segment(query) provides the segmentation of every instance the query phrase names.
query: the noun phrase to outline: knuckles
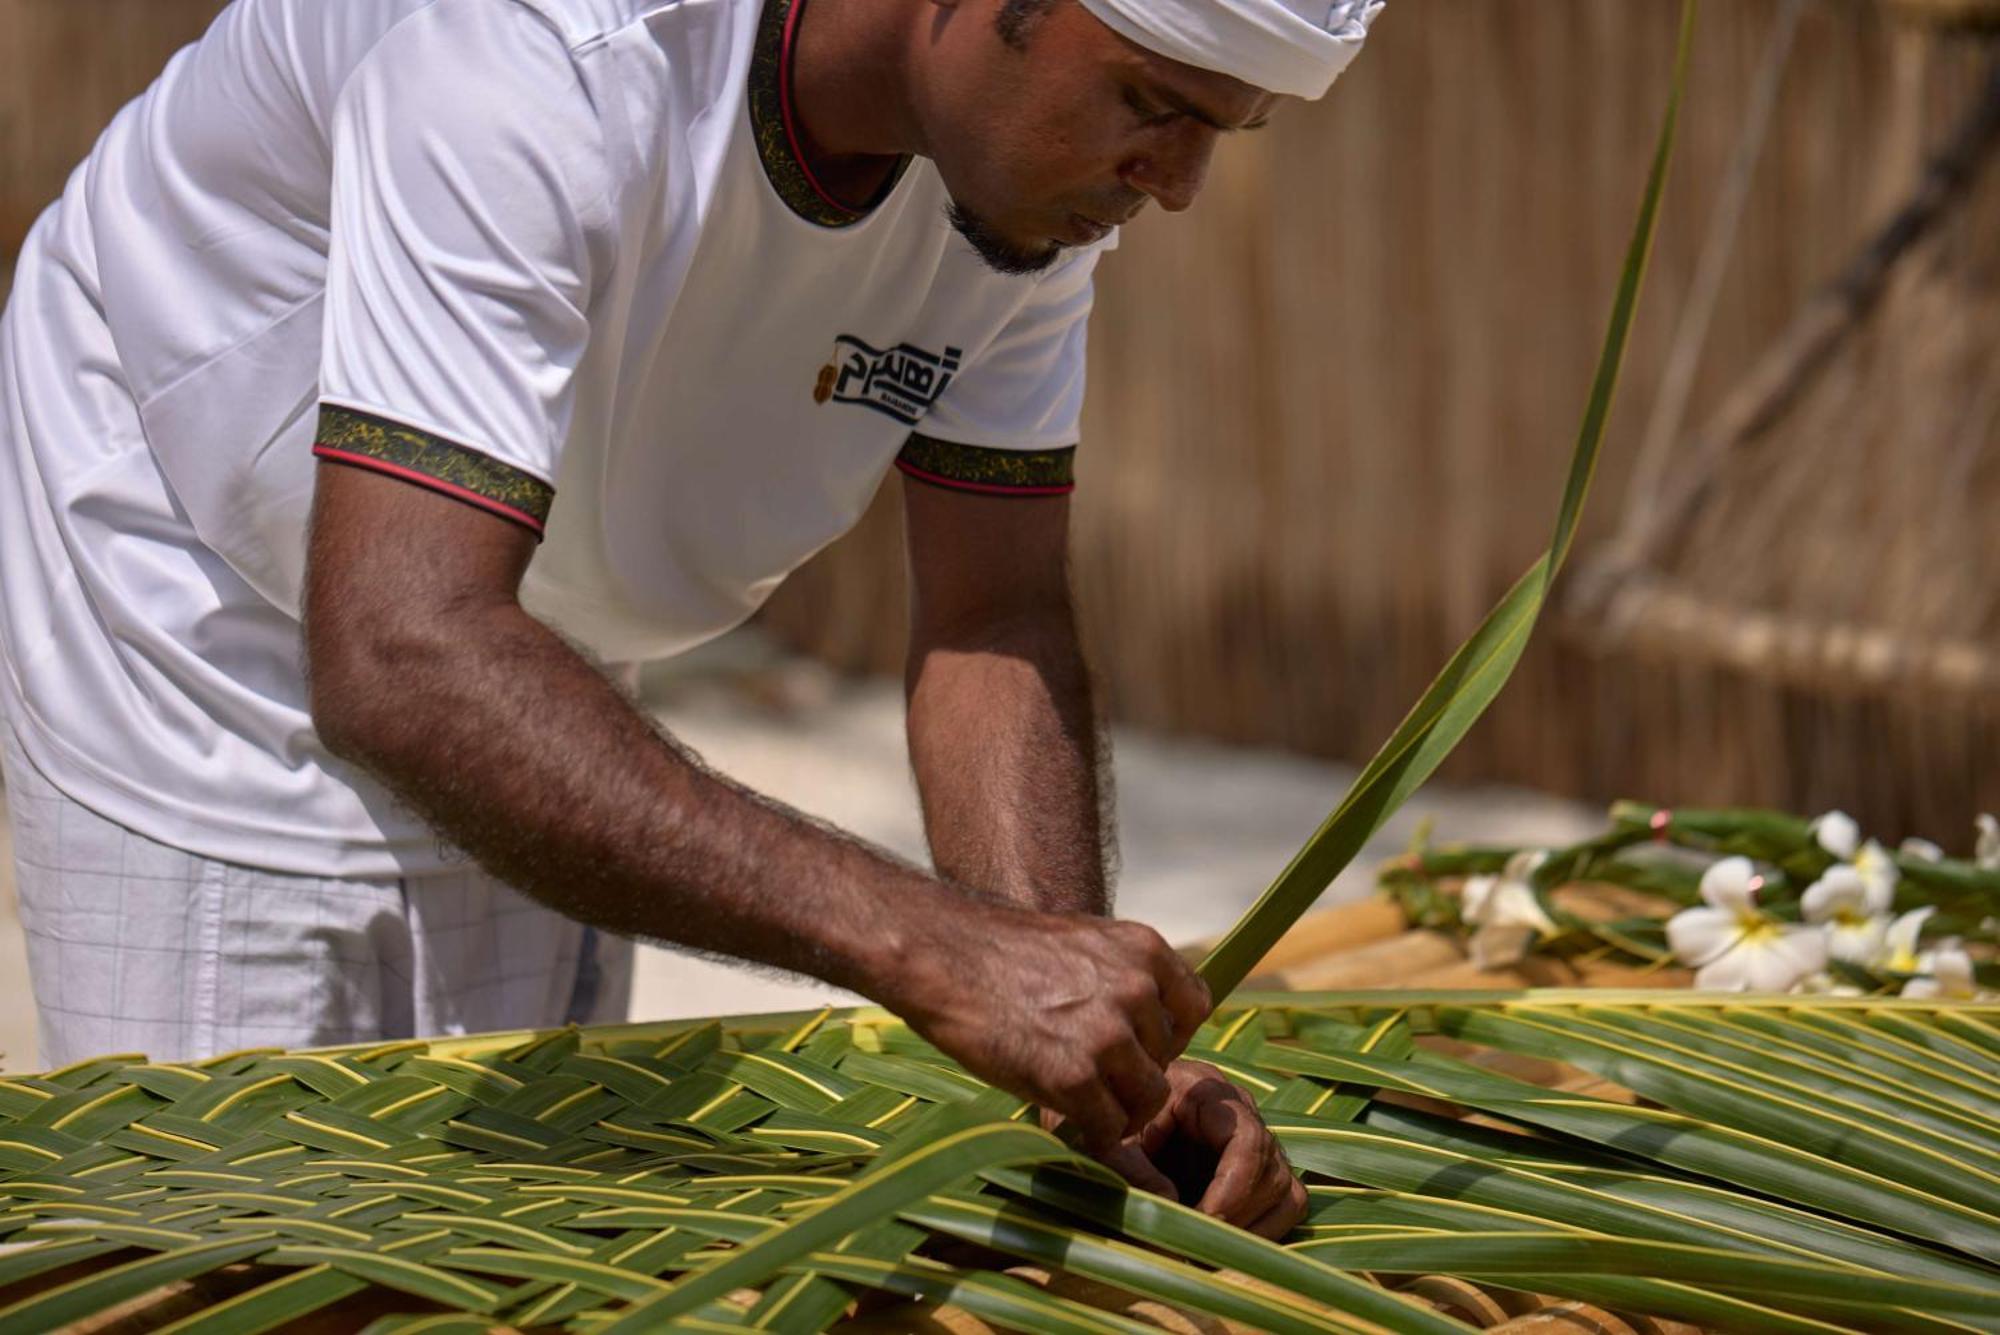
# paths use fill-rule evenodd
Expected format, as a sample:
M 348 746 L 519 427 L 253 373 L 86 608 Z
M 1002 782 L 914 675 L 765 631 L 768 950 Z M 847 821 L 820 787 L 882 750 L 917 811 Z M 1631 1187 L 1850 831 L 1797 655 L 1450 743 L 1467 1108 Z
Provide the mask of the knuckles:
M 1086 1048 L 1093 1064 L 1092 1076 L 1111 1064 L 1122 1052 L 1130 1037 L 1130 1030 L 1121 1025 L 1116 1027 L 1105 1026 L 1098 1030 L 1088 1042 Z
M 1129 948 L 1141 954 L 1149 965 L 1160 958 L 1174 953 L 1163 937 L 1154 929 L 1142 923 L 1128 920 L 1116 920 L 1109 924 L 1109 929 Z
M 1176 1063 L 1178 1073 L 1182 1076 L 1183 1082 L 1193 1090 L 1198 1088 L 1204 1095 L 1223 1098 L 1240 1098 L 1241 1094 L 1220 1069 L 1208 1063 L 1192 1059 L 1183 1059 Z
M 1083 1107 L 1098 1082 L 1097 1070 L 1092 1066 L 1066 1064 L 1056 1068 L 1048 1079 L 1047 1084 L 1056 1101 L 1067 1111 Z
M 1150 977 L 1126 976 L 1114 986 L 1113 994 L 1121 1010 L 1128 1014 L 1134 1013 L 1157 1006 L 1158 998 L 1157 990 Z

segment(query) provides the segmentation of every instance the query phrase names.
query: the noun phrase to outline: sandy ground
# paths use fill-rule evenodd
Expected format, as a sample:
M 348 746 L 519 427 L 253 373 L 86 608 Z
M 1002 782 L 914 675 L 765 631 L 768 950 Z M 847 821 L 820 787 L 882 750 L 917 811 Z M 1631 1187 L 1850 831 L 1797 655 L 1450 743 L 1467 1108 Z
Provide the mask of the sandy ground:
M 1248 906 L 1340 798 L 1354 771 L 1273 751 L 1249 750 L 1123 731 L 1114 738 L 1124 867 L 1117 902 L 1119 915 L 1146 921 L 1176 943 L 1219 934 Z M 921 824 L 904 752 L 900 693 L 891 683 L 837 681 L 810 664 L 782 661 L 751 639 L 649 678 L 647 694 L 669 727 L 717 767 L 758 788 L 911 858 L 923 857 Z M 1372 884 L 1372 866 L 1401 849 L 1418 819 L 1435 817 L 1439 837 L 1457 840 L 1574 841 L 1601 826 L 1595 809 L 1518 789 L 1435 787 L 1419 795 L 1327 894 L 1326 904 L 1364 895 Z M 750 1013 L 856 1000 L 820 983 L 762 975 L 647 946 L 642 951 L 632 1008 L 634 1019 Z M 33 1016 L 8 855 L 0 865 L 0 1070 L 36 1070 Z

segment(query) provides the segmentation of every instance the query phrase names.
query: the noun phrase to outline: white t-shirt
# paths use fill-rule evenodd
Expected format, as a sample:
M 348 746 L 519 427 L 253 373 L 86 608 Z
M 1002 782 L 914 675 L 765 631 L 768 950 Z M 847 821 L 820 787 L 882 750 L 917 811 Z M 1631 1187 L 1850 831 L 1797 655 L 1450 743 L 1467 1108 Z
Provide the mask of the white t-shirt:
M 318 876 L 422 874 L 456 858 L 368 776 L 323 750 L 307 713 L 298 618 L 315 456 L 406 478 L 545 533 L 523 588 L 527 608 L 612 665 L 674 654 L 738 625 L 790 571 L 854 523 L 893 464 L 931 483 L 1029 495 L 1065 489 L 1084 388 L 1084 335 L 1100 243 L 1033 279 L 993 274 L 945 221 L 946 192 L 930 163 L 915 159 L 865 212 L 844 211 L 817 194 L 788 140 L 782 66 L 789 0 L 239 0 L 113 126 L 26 243 L 0 342 L 0 700 L 31 758 L 74 798 L 155 839 L 211 857 Z

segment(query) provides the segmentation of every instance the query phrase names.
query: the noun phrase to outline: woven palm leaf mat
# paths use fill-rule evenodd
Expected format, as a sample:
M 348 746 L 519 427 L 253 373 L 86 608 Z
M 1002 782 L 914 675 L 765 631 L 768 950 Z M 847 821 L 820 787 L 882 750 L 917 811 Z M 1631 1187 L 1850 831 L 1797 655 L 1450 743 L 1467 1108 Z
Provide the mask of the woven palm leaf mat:
M 46 1330 L 781 1330 L 1272 1331 L 1665 1330 L 1638 1312 L 1728 1331 L 2000 1330 L 2000 1007 L 1829 999 L 1752 1000 L 1658 992 L 1250 994 L 1219 1012 L 1192 1049 L 1253 1091 L 1312 1189 L 1311 1216 L 1281 1247 L 1115 1182 L 1035 1126 L 1020 1103 L 973 1080 L 884 1012 L 863 1011 L 287 1053 L 253 1051 L 186 1066 L 115 1057 L 0 1082 L 0 1335 Z

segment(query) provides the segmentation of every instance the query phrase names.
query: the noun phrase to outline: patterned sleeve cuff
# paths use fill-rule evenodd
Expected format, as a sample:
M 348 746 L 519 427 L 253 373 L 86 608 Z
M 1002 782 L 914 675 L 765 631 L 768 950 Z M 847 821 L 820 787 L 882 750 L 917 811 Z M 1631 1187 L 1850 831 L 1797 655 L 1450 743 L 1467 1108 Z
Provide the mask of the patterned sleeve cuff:
M 913 433 L 897 460 L 897 467 L 909 477 L 944 488 L 989 495 L 1027 497 L 1066 495 L 1074 491 L 1074 446 L 1045 451 L 1017 451 L 949 442 Z
M 314 455 L 321 459 L 399 478 L 520 524 L 541 539 L 555 494 L 549 483 L 486 454 L 415 427 L 348 408 L 325 404 L 321 408 Z

